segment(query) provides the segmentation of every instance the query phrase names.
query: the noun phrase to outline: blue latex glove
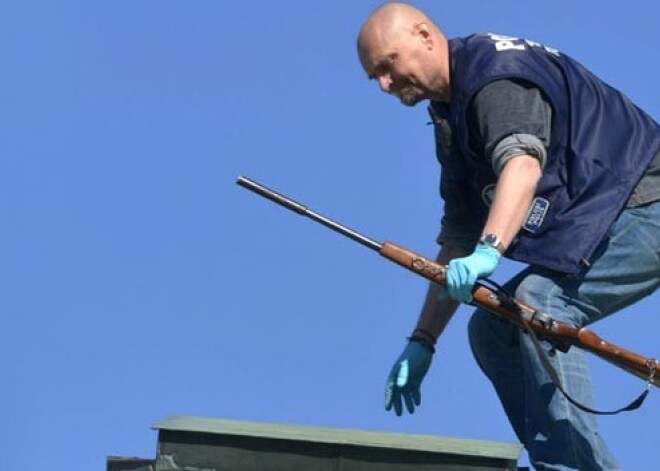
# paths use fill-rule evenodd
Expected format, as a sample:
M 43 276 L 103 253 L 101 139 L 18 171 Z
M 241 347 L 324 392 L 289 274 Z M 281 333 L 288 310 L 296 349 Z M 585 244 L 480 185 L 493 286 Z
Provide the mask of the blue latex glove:
M 472 301 L 472 289 L 478 278 L 490 276 L 496 268 L 499 262 L 501 255 L 494 247 L 487 245 L 479 244 L 471 255 L 461 258 L 454 259 L 449 262 L 448 268 L 446 274 L 446 285 L 450 296 L 456 300 L 461 302 L 468 303 Z
M 403 411 L 402 400 L 405 404 L 407 409 L 410 414 L 414 413 L 415 407 L 421 405 L 421 400 L 420 385 L 430 366 L 433 354 L 429 348 L 417 342 L 410 341 L 394 365 L 386 381 L 385 396 L 385 408 L 388 412 L 393 406 L 397 416 L 401 416 Z

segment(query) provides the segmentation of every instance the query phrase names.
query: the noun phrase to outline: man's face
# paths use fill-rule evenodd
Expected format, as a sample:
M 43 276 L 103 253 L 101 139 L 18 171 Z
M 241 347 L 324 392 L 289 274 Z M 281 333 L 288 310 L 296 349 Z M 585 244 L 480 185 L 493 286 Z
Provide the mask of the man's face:
M 405 106 L 413 106 L 429 97 L 428 89 L 424 81 L 423 67 L 414 41 L 415 37 L 411 36 L 405 40 L 395 41 L 385 45 L 373 38 L 367 38 L 359 47 L 359 55 L 362 66 L 370 79 L 377 80 L 382 91 L 398 98 Z

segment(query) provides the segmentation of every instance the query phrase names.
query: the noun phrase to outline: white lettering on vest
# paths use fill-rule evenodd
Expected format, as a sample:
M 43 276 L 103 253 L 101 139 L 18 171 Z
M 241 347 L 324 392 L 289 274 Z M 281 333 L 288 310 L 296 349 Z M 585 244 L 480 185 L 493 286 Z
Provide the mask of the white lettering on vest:
M 517 44 L 513 41 L 519 41 L 519 38 L 508 36 L 503 35 L 489 34 L 489 37 L 495 42 L 495 46 L 497 51 L 514 50 L 525 50 L 525 44 Z
M 488 33 L 489 38 L 495 43 L 495 47 L 498 52 L 509 50 L 525 50 L 527 46 L 535 48 L 542 48 L 547 52 L 556 56 L 560 55 L 559 50 L 545 46 L 537 42 L 510 36 Z

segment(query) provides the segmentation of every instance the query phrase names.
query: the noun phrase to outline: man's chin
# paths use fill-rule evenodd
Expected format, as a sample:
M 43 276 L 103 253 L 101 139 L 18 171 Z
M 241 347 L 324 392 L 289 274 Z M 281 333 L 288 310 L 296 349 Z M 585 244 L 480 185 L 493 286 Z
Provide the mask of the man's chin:
M 399 99 L 402 104 L 409 107 L 412 107 L 416 105 L 420 102 L 426 99 L 427 98 L 421 95 L 415 95 L 413 96 L 409 95 L 405 95 L 403 96 L 399 96 Z
M 411 107 L 428 98 L 421 91 L 415 90 L 410 90 L 408 91 L 404 91 L 404 93 L 396 94 L 397 97 L 403 105 Z

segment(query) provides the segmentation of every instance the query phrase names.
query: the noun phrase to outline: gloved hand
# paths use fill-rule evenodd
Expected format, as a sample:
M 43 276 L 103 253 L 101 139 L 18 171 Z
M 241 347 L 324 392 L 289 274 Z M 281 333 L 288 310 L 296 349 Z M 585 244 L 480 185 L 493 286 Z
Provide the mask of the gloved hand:
M 405 403 L 407 409 L 410 414 L 414 413 L 415 407 L 421 405 L 421 400 L 420 385 L 430 366 L 432 358 L 433 352 L 427 347 L 418 342 L 410 341 L 394 365 L 386 381 L 385 396 L 385 408 L 388 412 L 393 406 L 397 416 L 401 416 L 403 411 L 402 402 L 402 398 Z
M 499 262 L 501 255 L 498 250 L 489 245 L 479 244 L 471 255 L 461 258 L 454 259 L 449 262 L 448 268 L 446 274 L 446 285 L 450 296 L 456 300 L 466 303 L 471 302 L 472 298 L 471 291 L 478 278 L 490 276 L 496 268 Z

